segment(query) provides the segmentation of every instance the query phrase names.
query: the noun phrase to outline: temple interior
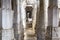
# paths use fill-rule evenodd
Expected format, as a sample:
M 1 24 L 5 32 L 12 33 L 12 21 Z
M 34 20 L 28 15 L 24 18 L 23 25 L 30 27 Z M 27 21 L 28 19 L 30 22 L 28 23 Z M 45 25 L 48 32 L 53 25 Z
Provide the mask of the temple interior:
M 0 40 L 60 40 L 60 0 L 0 0 Z

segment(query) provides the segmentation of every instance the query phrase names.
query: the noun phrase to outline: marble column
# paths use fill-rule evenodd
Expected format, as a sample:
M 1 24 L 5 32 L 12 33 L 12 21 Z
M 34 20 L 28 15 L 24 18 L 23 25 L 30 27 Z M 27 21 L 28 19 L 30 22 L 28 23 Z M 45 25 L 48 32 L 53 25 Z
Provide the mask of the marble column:
M 2 40 L 13 40 L 14 38 L 14 33 L 12 25 L 13 25 L 13 12 L 11 8 L 11 0 L 2 0 Z

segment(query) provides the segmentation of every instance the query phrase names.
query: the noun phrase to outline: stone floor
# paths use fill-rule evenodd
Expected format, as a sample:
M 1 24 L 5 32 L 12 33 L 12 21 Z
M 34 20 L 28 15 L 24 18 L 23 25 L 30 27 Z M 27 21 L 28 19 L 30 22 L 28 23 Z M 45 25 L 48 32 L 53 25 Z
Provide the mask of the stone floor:
M 28 28 L 30 29 L 26 29 L 24 33 L 24 40 L 37 40 L 37 39 L 34 32 L 33 33 L 32 28 Z
M 26 26 L 27 24 L 27 26 L 25 30 L 24 31 L 24 40 L 37 40 L 35 33 L 32 28 L 32 22 L 27 22 Z

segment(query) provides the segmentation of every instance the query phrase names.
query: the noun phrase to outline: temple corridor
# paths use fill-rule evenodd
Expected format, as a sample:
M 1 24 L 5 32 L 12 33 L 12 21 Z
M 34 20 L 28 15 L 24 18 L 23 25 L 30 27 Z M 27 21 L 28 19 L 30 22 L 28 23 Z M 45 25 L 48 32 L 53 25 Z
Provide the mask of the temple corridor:
M 60 40 L 60 0 L 0 0 L 0 40 Z

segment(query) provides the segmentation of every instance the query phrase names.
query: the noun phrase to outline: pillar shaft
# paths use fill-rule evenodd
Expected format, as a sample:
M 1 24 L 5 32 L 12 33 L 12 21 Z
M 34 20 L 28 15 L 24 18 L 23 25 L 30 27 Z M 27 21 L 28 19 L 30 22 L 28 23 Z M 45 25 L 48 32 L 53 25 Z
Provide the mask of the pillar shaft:
M 0 40 L 2 40 L 2 11 L 0 7 Z
M 45 40 L 48 40 L 47 36 L 47 32 L 48 20 L 48 8 L 49 0 L 44 0 L 44 22 L 45 28 L 44 26 L 45 30 Z
M 18 35 L 19 39 L 18 37 L 19 40 L 24 40 L 24 36 L 23 38 L 24 34 L 24 27 L 27 27 L 25 26 L 26 24 L 26 19 L 25 15 L 26 17 L 24 6 L 23 1 L 25 0 L 17 0 L 17 14 L 18 12 L 17 17 L 17 23 L 18 29 L 18 33 L 19 37 Z
M 36 28 L 37 40 L 45 40 L 45 32 L 44 19 L 44 1 L 42 0 L 40 0 L 40 5 L 37 12 L 36 24 Z
M 32 20 L 33 18 L 32 23 L 33 32 L 35 33 L 36 21 L 36 20 L 37 8 L 39 6 L 37 1 L 35 0 L 34 5 L 35 6 L 31 5 L 33 6 L 32 15 L 32 17 L 33 15 Z
M 12 8 L 14 11 L 13 19 L 13 23 L 14 33 L 14 39 L 17 40 L 18 40 L 18 32 L 17 21 L 17 0 L 12 0 Z
M 49 10 L 48 15 L 48 26 L 51 27 L 51 29 L 52 29 L 50 33 L 52 34 L 50 34 L 51 38 L 50 36 L 51 40 L 59 40 L 58 34 L 59 36 L 58 32 L 59 28 L 59 15 L 58 11 L 57 0 L 49 0 L 49 8 L 48 12 Z M 51 25 L 52 26 L 50 26 L 50 25 Z
M 0 7 L 0 30 L 2 27 L 2 11 Z
M 13 26 L 13 12 L 11 8 L 11 0 L 2 0 L 2 29 L 3 27 L 2 34 L 2 40 L 12 40 L 14 38 L 13 29 L 12 24 Z
M 4 29 L 8 29 L 12 28 L 13 20 L 13 12 L 11 8 L 11 0 L 10 1 L 8 0 L 2 0 L 2 28 Z
M 58 32 L 58 36 L 59 40 L 60 40 L 60 0 L 57 0 L 58 4 L 57 2 L 58 6 L 58 8 L 59 20 Z

